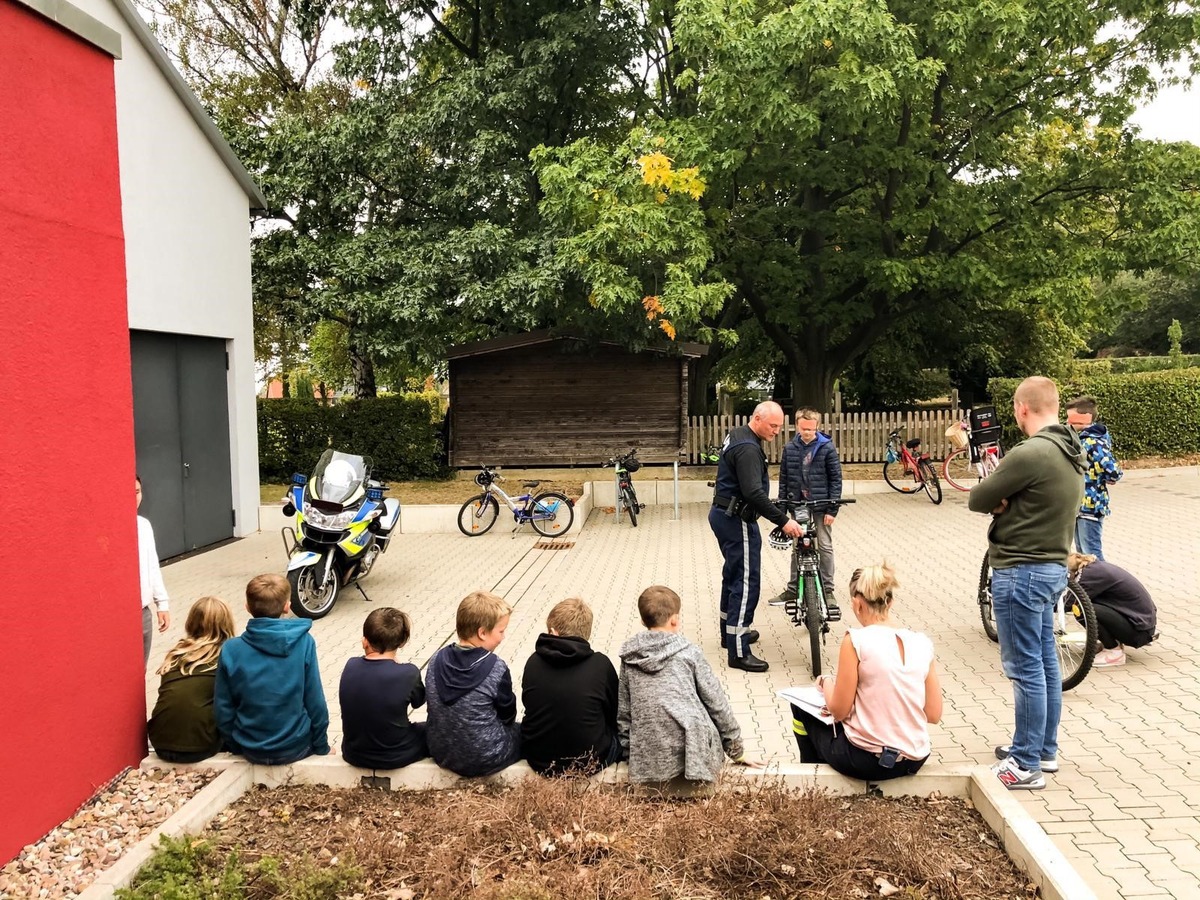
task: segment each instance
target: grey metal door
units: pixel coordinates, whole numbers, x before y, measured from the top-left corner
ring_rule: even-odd
[[[226,346],[222,339],[133,331],[131,337],[135,438],[138,470],[143,480],[144,496],[141,512],[153,523],[159,557],[165,558],[226,539],[233,535]]]

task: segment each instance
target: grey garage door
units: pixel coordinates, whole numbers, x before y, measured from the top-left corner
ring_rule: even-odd
[[[131,348],[136,458],[145,494],[140,512],[153,523],[159,557],[166,558],[232,537],[234,528],[230,460],[226,342],[222,339],[131,331]]]

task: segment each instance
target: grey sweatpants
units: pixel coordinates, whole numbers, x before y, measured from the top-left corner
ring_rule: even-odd
[[[834,560],[832,544],[832,526],[825,525],[821,514],[815,522],[815,531],[819,556],[819,568],[823,588],[826,595],[831,595],[835,593],[833,580],[834,576]],[[791,567],[788,588],[792,593],[798,593],[798,581],[797,556],[794,552],[791,556]]]
[[[148,667],[148,663],[151,649],[153,629],[155,622],[155,616],[150,605],[142,608],[143,639],[144,657],[144,665]]]

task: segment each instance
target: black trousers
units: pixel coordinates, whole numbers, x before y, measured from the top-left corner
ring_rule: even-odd
[[[826,763],[842,775],[871,782],[877,782],[915,774],[925,763],[925,759],[917,760],[897,759],[894,766],[888,769],[882,766],[877,755],[852,744],[847,737],[844,729],[840,728],[834,734],[834,727],[826,724],[792,704],[793,727],[802,763]],[[797,726],[801,725],[806,733],[802,734]]]
[[[1145,646],[1151,642],[1153,635],[1143,632],[1135,631],[1130,621],[1114,608],[1098,603],[1093,603],[1096,614],[1099,640],[1105,649],[1114,649],[1118,643],[1135,648]]]

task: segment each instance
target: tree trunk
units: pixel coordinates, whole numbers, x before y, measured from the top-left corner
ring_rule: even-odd
[[[823,417],[828,416],[832,408],[833,386],[839,374],[830,368],[821,354],[821,358],[807,360],[806,371],[793,372],[792,380],[795,409],[809,407],[822,413]]]
[[[353,325],[349,330],[348,349],[351,364],[354,398],[373,398],[377,396],[377,388],[373,363],[363,337]]]

